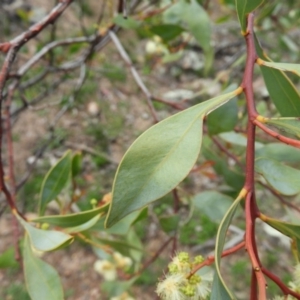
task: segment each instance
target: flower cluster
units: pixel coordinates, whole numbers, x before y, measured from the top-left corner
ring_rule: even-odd
[[[94,270],[98,273],[103,276],[105,280],[110,281],[112,281],[116,279],[117,275],[117,269],[126,270],[131,267],[132,263],[132,262],[131,258],[127,257],[125,257],[119,253],[115,251],[112,255],[112,261],[106,260],[97,260],[94,264]]]
[[[203,275],[194,274],[191,276],[189,276],[196,265],[200,264],[204,260],[202,256],[195,257],[193,261],[191,261],[188,253],[184,252],[180,252],[177,256],[174,257],[168,268],[169,271],[164,280],[160,281],[157,286],[156,293],[164,300],[202,300],[207,299],[208,295],[210,294],[212,278],[212,273],[207,273]]]

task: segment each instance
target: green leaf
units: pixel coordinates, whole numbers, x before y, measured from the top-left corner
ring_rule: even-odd
[[[65,231],[67,233],[75,233],[84,231],[94,226],[98,221],[100,217],[100,215],[97,215],[88,221],[80,225],[74,227],[66,228]]]
[[[28,292],[32,300],[62,300],[64,299],[62,286],[57,271],[51,266],[34,256],[30,244],[27,234],[25,237],[23,254],[24,258],[23,260],[24,264],[24,272],[25,280]]]
[[[258,62],[259,65],[262,65],[267,67],[276,69],[278,70],[291,72],[299,76],[300,76],[300,64],[282,63],[271,62],[265,61],[261,59],[259,59]]]
[[[282,134],[286,136],[290,136],[297,139],[300,139],[300,119],[298,118],[264,118],[264,123],[273,127],[274,127],[279,130]]]
[[[0,269],[5,268],[18,268],[19,266],[19,265],[15,258],[15,252],[13,247],[9,247],[5,252],[0,255]]]
[[[124,17],[123,15],[119,14],[114,18],[113,22],[117,25],[123,28],[128,29],[136,29],[140,26],[140,22],[139,22],[134,19],[129,17],[125,18]]]
[[[160,24],[162,25],[158,25],[150,27],[149,30],[160,37],[166,42],[168,42],[173,39],[175,38],[182,33],[184,29],[181,27],[177,25],[171,24]]]
[[[283,117],[299,117],[300,113],[300,95],[296,88],[288,77],[282,71],[274,69],[264,66],[260,66],[261,71],[267,88],[271,99],[279,112]],[[269,61],[268,57],[264,53],[259,44],[258,40],[256,38],[256,50],[260,58]]]
[[[300,191],[300,171],[289,166],[284,165],[277,161],[265,158],[258,158],[255,162],[255,170],[264,177],[267,181],[275,190],[284,195],[291,196],[298,194]]]
[[[208,116],[207,121],[208,130],[210,135],[215,135],[223,132],[232,131],[234,128],[237,122],[238,118],[238,112],[237,101],[235,100],[236,101],[231,101],[227,103],[218,109],[213,112]]]
[[[73,242],[74,238],[71,236],[65,233],[59,231],[38,229],[34,227],[24,220],[18,215],[16,213],[16,216],[18,220],[24,228],[26,231],[29,237],[32,247],[39,251],[52,251],[66,246]]]
[[[300,150],[282,143],[271,143],[269,144],[268,144],[263,147],[256,150],[256,157],[267,157],[270,159],[278,160],[278,161],[290,163],[300,163]]]
[[[168,233],[176,231],[179,225],[180,217],[179,215],[172,215],[170,216],[162,216],[159,218],[159,222],[162,228],[162,230]]]
[[[44,179],[41,190],[39,206],[39,214],[42,215],[45,213],[46,205],[51,201],[55,199],[66,185],[70,178],[71,170],[71,151],[67,151],[62,158],[58,161],[56,165],[51,168]]]
[[[246,33],[247,27],[247,15],[259,7],[264,1],[265,0],[236,0],[236,6],[237,12],[241,27],[242,31],[242,32]]]
[[[80,152],[78,152],[74,154],[72,158],[72,176],[73,178],[77,176],[81,171],[82,159],[82,153]]]
[[[40,223],[48,223],[55,226],[63,227],[63,228],[79,226],[87,222],[91,219],[100,214],[105,213],[108,208],[108,204],[104,206],[100,207],[90,210],[78,213],[63,215],[45,216],[36,218],[32,220],[30,220],[31,222]]]
[[[260,218],[266,223],[283,234],[291,238],[295,238],[300,239],[300,225],[281,221],[276,219],[271,218],[261,214]]]
[[[180,183],[188,174],[195,163],[200,152],[202,137],[203,118],[210,112],[228,101],[239,93],[240,89],[220,96],[199,104],[172,116],[160,122],[149,129],[136,140],[126,153],[119,165],[113,186],[113,196],[110,208],[106,222],[106,226],[110,227],[131,212],[139,209],[158,199],[168,193]]]
[[[233,201],[234,200],[230,197],[215,191],[205,191],[194,196],[193,201],[195,208],[196,209],[208,216],[213,222],[215,222],[219,223],[221,221],[225,214],[227,212]]]
[[[216,271],[213,286],[215,290],[212,294],[214,300],[218,299],[234,299],[234,298],[231,292],[227,287],[223,279],[220,271],[221,257],[223,249],[225,242],[226,235],[228,228],[240,202],[246,194],[246,192],[243,188],[239,195],[229,208],[226,214],[222,220],[219,227],[216,239],[215,254],[215,263]],[[221,298],[216,297],[221,296]]]

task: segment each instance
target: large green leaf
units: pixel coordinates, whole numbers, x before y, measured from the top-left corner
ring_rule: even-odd
[[[242,91],[239,89],[230,93],[222,95],[199,104],[168,118],[153,126],[139,137],[128,150],[119,165],[113,186],[113,196],[110,208],[106,222],[106,226],[110,227],[131,212],[139,209],[158,199],[168,193],[174,188],[186,177],[196,161],[200,151],[202,136],[203,118],[210,112],[226,102]]]
[[[234,297],[230,290],[227,287],[223,279],[220,271],[221,257],[223,249],[225,242],[226,234],[229,226],[240,202],[246,195],[246,192],[243,188],[239,195],[230,207],[222,220],[219,227],[216,239],[215,254],[215,263],[216,271],[213,286],[213,290],[211,299],[215,300],[220,299],[229,300],[234,299]],[[222,298],[218,298],[219,295]]]
[[[247,15],[253,11],[258,7],[265,1],[263,0],[236,0],[236,7],[238,16],[242,30],[242,32],[244,32],[245,33],[247,29]]]
[[[264,66],[260,66],[261,71],[267,88],[270,96],[281,116],[286,117],[300,117],[300,95],[295,87],[289,78],[280,70],[274,69]],[[262,49],[259,44],[258,40],[256,38],[256,49],[258,56],[262,59],[270,61],[268,57],[264,53]]]
[[[225,214],[228,210],[232,203],[232,199],[228,196],[215,191],[205,191],[194,196],[193,201],[195,208],[196,209],[197,209],[202,213],[206,214],[211,220],[218,223],[221,221]]]
[[[279,130],[283,135],[287,135],[292,137],[298,139],[300,138],[300,122],[299,118],[264,118],[264,123],[272,126]]]
[[[38,229],[34,227],[24,220],[18,215],[16,213],[16,216],[18,220],[24,228],[26,231],[29,237],[32,247],[39,251],[50,251],[58,249],[68,245],[73,242],[74,238],[70,235],[59,231]]]
[[[49,223],[49,224],[65,228],[79,226],[87,222],[91,219],[100,214],[105,213],[108,208],[108,204],[104,206],[100,207],[90,210],[78,213],[71,214],[65,215],[61,215],[45,216],[36,218],[32,220],[30,220],[31,222],[40,223]]]
[[[255,162],[255,170],[264,177],[267,181],[275,190],[284,195],[290,196],[298,194],[300,191],[300,171],[291,167],[274,160],[265,158],[258,158]]]
[[[256,157],[267,157],[270,159],[278,160],[278,161],[290,163],[300,163],[300,150],[282,143],[270,143],[261,148],[257,149],[256,150]]]
[[[57,271],[51,266],[34,256],[33,254],[28,236],[26,234],[24,244],[24,249],[23,253],[24,271],[25,280],[28,292],[32,300],[62,300],[64,299],[62,286]]]
[[[39,212],[40,216],[44,214],[47,204],[58,196],[62,190],[66,185],[70,178],[72,165],[71,160],[71,151],[67,151],[63,157],[58,161],[56,165],[51,168],[44,179],[42,186],[40,195]]]
[[[279,63],[267,61],[265,61],[261,59],[259,59],[258,62],[259,65],[262,65],[267,67],[276,69],[278,70],[291,72],[299,76],[300,76],[300,64],[283,63]]]

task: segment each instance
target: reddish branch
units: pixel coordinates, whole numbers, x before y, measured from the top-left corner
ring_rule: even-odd
[[[247,31],[245,37],[247,49],[247,58],[242,85],[246,98],[248,115],[247,134],[246,165],[246,176],[244,188],[248,191],[245,206],[246,227],[245,240],[245,246],[251,261],[253,270],[252,274],[251,289],[251,300],[266,300],[266,282],[263,274],[261,270],[261,266],[257,251],[255,236],[255,220],[258,215],[258,210],[255,197],[254,184],[254,172],[255,150],[255,125],[253,121],[258,114],[256,110],[254,99],[253,86],[252,86],[254,66],[257,58],[254,41],[253,26],[254,15],[249,13]]]
[[[300,294],[293,291],[289,288],[286,285],[286,284],[281,281],[280,278],[268,270],[263,267],[261,268],[263,273],[274,282],[275,282],[280,289],[281,289],[285,296],[290,295],[300,300]]]
[[[300,142],[299,140],[295,140],[291,138],[286,137],[272,130],[262,123],[255,119],[254,121],[253,119],[253,124],[257,125],[260,128],[269,135],[286,144],[292,146],[296,148],[300,148]]]
[[[215,259],[215,257],[214,255],[210,255],[201,263],[194,267],[194,268],[187,277],[188,279],[194,275],[197,271],[205,266],[209,266],[214,263]],[[245,247],[245,242],[243,241],[238,244],[222,252],[222,253],[221,257],[225,257],[230,255],[236,252]]]
[[[256,290],[258,285],[258,290],[259,300],[266,300],[266,281],[261,270],[261,264],[258,256],[255,238],[255,220],[258,215],[258,211],[256,205],[255,197],[253,192],[250,192],[247,194],[245,206],[246,223],[245,242],[245,246],[249,256],[252,264],[253,272],[255,272],[255,280],[252,275],[251,292],[251,299],[256,300],[257,298],[257,294]]]

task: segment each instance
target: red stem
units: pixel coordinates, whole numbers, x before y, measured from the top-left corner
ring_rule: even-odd
[[[271,136],[284,143],[288,145],[292,146],[296,148],[300,148],[300,142],[299,140],[295,140],[284,136],[272,130],[262,123],[255,119],[253,121],[254,126],[255,125],[256,125],[265,132]]]
[[[251,12],[248,17],[247,33],[245,36],[247,48],[247,60],[243,80],[241,86],[243,87],[247,103],[248,118],[247,131],[246,166],[246,176],[244,188],[248,191],[245,203],[246,230],[245,237],[245,246],[251,261],[253,270],[252,274],[251,291],[251,300],[266,300],[266,282],[260,267],[260,265],[255,238],[255,220],[259,212],[256,203],[254,191],[254,172],[255,150],[255,125],[252,123],[258,114],[256,110],[254,99],[253,86],[252,86],[254,66],[257,58],[254,41],[253,32],[253,24],[254,16]]]
[[[293,291],[284,284],[280,279],[280,278],[268,270],[263,267],[261,269],[264,274],[274,282],[275,282],[285,295],[291,295],[297,299],[300,300],[300,294]]]
[[[187,278],[189,279],[191,277],[200,269],[205,266],[208,266],[215,262],[215,257],[214,255],[210,255],[201,263],[194,267],[194,268],[190,273]],[[243,241],[238,244],[222,252],[222,253],[221,257],[225,257],[230,255],[236,252],[245,247],[245,242]]]

